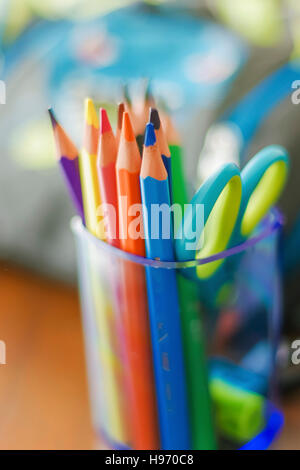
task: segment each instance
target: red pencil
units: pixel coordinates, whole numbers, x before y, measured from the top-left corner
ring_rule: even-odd
[[[114,135],[105,109],[101,108],[100,111],[100,136],[99,140],[97,165],[100,188],[102,202],[102,206],[109,205],[105,210],[106,216],[105,230],[107,242],[117,247],[120,247],[119,238],[119,226],[118,222],[119,218],[118,211],[117,188],[116,183],[116,168],[117,148],[116,139]]]

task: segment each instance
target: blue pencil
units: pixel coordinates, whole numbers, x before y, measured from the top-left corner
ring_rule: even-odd
[[[179,309],[175,270],[147,267],[146,273],[153,358],[159,419],[161,446],[163,450],[183,450],[190,449],[190,440],[186,386],[186,381],[184,368]],[[140,178],[142,201],[145,208],[143,212],[146,252],[148,258],[170,261],[174,260],[172,232],[168,238],[163,238],[162,229],[163,224],[159,224],[156,238],[151,238],[151,223],[155,224],[155,218],[151,217],[151,209],[154,204],[170,206],[170,198],[167,172],[164,166],[157,143],[153,124],[149,123],[146,127],[145,141]],[[168,222],[171,227],[170,214]]]

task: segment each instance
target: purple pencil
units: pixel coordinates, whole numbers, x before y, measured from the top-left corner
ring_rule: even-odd
[[[83,203],[81,186],[79,169],[78,152],[75,146],[62,127],[58,122],[51,108],[48,109],[53,129],[56,148],[57,158],[59,162],[73,202],[78,213],[81,217],[83,222],[85,224]]]

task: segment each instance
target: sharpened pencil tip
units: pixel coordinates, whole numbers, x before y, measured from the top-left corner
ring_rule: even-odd
[[[125,111],[125,105],[122,101],[118,106],[118,120],[117,125],[118,129],[120,129],[122,128],[123,114]]]
[[[72,160],[78,156],[78,152],[75,146],[72,141],[56,118],[52,108],[49,106],[48,111],[51,121],[53,129],[54,138],[56,146],[56,153],[58,160],[64,157],[65,159]]]
[[[153,98],[151,90],[151,81],[150,79],[146,79],[145,97],[145,101],[153,101]]]
[[[130,105],[131,105],[131,99],[130,97],[128,84],[124,83],[123,86],[123,97],[124,101]]]
[[[123,134],[124,136],[127,141],[134,141],[135,139],[135,137],[133,129],[130,118],[128,112],[124,112],[123,115],[123,126],[122,124]]]
[[[55,116],[52,108],[50,107],[49,106],[48,111],[51,121],[53,128],[58,125],[58,123]]]
[[[93,101],[89,98],[86,98],[85,101],[85,120],[87,124],[92,126],[97,129],[99,128],[99,122],[98,118]]]
[[[107,114],[106,110],[104,108],[100,108],[100,133],[101,135],[112,130],[111,127]]]
[[[161,124],[159,114],[157,109],[155,108],[150,108],[149,118],[150,124],[151,122],[154,126],[155,130],[157,130],[160,128]]]
[[[154,126],[151,122],[146,125],[145,138],[144,143],[145,147],[152,146],[156,143],[156,139]]]

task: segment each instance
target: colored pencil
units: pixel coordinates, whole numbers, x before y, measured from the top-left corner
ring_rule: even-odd
[[[141,153],[143,152],[144,137],[145,131],[145,127],[147,123],[149,114],[149,110],[150,108],[155,106],[155,101],[153,96],[151,92],[151,84],[149,79],[146,83],[145,95],[144,96],[144,101],[141,101],[139,118],[140,126],[141,126],[138,131],[137,136],[137,142],[138,142]]]
[[[155,130],[156,138],[165,167],[167,171],[168,176],[171,205],[173,201],[172,177],[171,160],[171,155],[170,151],[164,131],[161,125],[160,117],[157,108],[150,108],[149,116],[149,120],[153,125]]]
[[[142,155],[144,140],[144,133],[146,124],[148,120],[149,109],[155,105],[154,99],[151,90],[150,81],[146,79],[144,94],[131,102],[130,107],[130,111],[131,115],[136,138],[140,152]]]
[[[53,110],[50,107],[48,110],[52,125],[54,135],[57,158],[61,168],[70,194],[75,207],[84,224],[85,222],[81,186],[79,169],[78,152],[75,146],[55,117]]]
[[[134,449],[159,449],[159,442],[156,411],[156,406],[149,325],[146,289],[145,272],[142,266],[129,261],[123,261],[123,296],[124,302],[123,317],[128,367],[128,380],[130,384],[130,409],[132,424],[132,445]],[[139,178],[141,159],[128,112],[124,112],[121,136],[117,160],[117,185],[120,220],[120,243],[122,249],[133,254],[141,256],[145,256],[145,244],[143,238],[132,239],[129,229],[130,225],[134,217],[128,215],[128,209],[135,204],[141,204],[141,197],[139,183]],[[122,201],[127,197],[127,205]]]
[[[206,356],[205,337],[201,315],[203,309],[200,301],[198,292],[194,283],[179,273],[177,277],[178,293],[180,306],[182,335],[187,379],[187,384],[192,440],[192,448],[195,450],[212,450],[216,449],[216,441],[212,408],[208,379],[208,370]]]
[[[183,154],[180,137],[172,122],[171,118],[168,115],[166,121],[166,126],[165,131],[171,155],[172,186],[173,194],[173,201],[181,205],[183,212],[184,210],[184,206],[188,201],[188,194],[185,175],[184,173],[183,158]]]
[[[101,202],[97,168],[97,152],[99,132],[99,123],[97,114],[91,99],[87,98],[85,101],[85,117],[84,136],[82,152],[79,157],[79,164],[84,207],[86,226],[92,234],[101,239],[105,238],[104,226],[102,218],[99,213],[99,209]]]
[[[136,126],[138,126],[138,122],[136,119],[135,112],[133,108],[133,104],[130,95],[128,85],[124,85],[123,88],[123,95],[124,111],[122,112],[126,111],[129,115],[131,123],[132,126],[134,130],[135,136],[137,136],[136,130]],[[121,128],[122,126],[122,121],[121,123]]]
[[[146,272],[153,357],[158,405],[161,443],[161,447],[165,450],[180,449],[190,449],[190,440],[185,371],[182,350],[179,306],[177,293],[176,276],[174,270],[147,267]],[[170,199],[168,177],[156,140],[154,126],[150,122],[146,127],[145,142],[140,177],[142,201],[147,211],[143,211],[145,236],[146,252],[148,258],[170,261],[174,260],[173,243],[171,236],[167,238],[162,236],[160,226],[158,238],[151,238],[151,209],[153,204],[166,204],[170,207]]]
[[[213,419],[211,399],[209,391],[204,334],[201,313],[202,308],[196,286],[188,279],[180,273],[177,276],[178,293],[179,298],[184,355],[186,371],[190,421],[191,423],[192,448],[196,450],[209,450],[216,449],[216,442]],[[182,158],[182,150],[180,142],[180,138],[169,116],[164,114],[165,131],[170,147],[171,154],[173,203],[180,205],[183,215],[184,211],[184,205],[188,203],[186,185],[183,171]],[[176,231],[182,221],[175,218],[174,222]]]
[[[149,109],[155,106],[155,102],[152,93],[151,95],[150,83],[147,83],[144,95],[139,99],[133,102],[133,106],[132,106],[136,121],[136,130],[137,136],[144,136],[145,131],[145,127],[147,123],[149,114]],[[144,141],[142,141],[143,146]]]
[[[116,131],[116,143],[117,149],[119,146],[120,138],[122,126],[123,116],[123,114],[125,110],[125,105],[122,101],[118,106],[117,126]]]
[[[100,189],[103,205],[110,205],[106,211],[106,219],[105,232],[107,242],[118,248],[120,245],[119,241],[118,210],[117,190],[116,181],[116,170],[117,148],[116,138],[113,133],[106,111],[102,108],[100,110],[100,135],[99,140],[97,165]]]
[[[119,225],[118,202],[116,176],[117,144],[106,111],[100,108],[100,133],[98,149],[98,160],[97,162],[101,195],[103,204],[109,204],[111,207],[107,210],[105,229],[107,242],[116,247],[120,248],[119,231]],[[120,279],[120,271],[122,262],[115,255],[115,259],[109,268],[110,287],[113,295],[114,315],[112,327],[114,328],[115,343],[115,348],[119,358],[120,368],[118,378],[118,385],[121,395],[122,414],[128,437],[128,442],[130,441],[131,429],[130,423],[131,419],[128,412],[128,381],[126,373],[127,367],[126,359],[127,355],[125,341],[125,334],[123,329],[121,313],[122,305],[122,282]],[[119,108],[119,119],[123,117],[120,114],[121,105]]]

